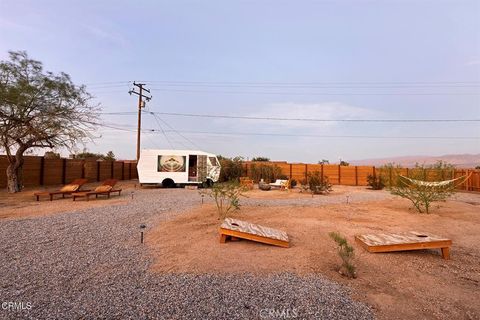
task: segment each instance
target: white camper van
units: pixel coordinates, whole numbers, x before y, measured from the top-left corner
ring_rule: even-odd
[[[215,154],[194,150],[142,150],[137,167],[139,181],[141,185],[147,184],[158,185],[160,184],[165,187],[172,187],[178,184],[201,184],[210,186],[219,179],[221,166]]]

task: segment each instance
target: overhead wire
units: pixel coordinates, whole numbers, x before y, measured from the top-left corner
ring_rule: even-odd
[[[480,96],[480,92],[466,93],[449,93],[445,92],[429,93],[356,93],[348,92],[338,93],[326,92],[322,93],[314,92],[283,92],[285,91],[277,92],[255,91],[247,91],[205,90],[164,89],[160,88],[151,88],[152,91],[169,92],[194,93],[205,93],[228,94],[247,94],[270,95],[281,95],[324,96]]]
[[[305,134],[297,134],[275,133],[248,132],[220,132],[202,131],[180,130],[185,133],[196,134],[223,135],[225,135],[232,136],[230,135],[245,136],[271,136],[294,137],[299,137],[322,138],[351,138],[374,139],[437,139],[443,139],[464,140],[462,139],[471,140],[480,140],[480,137],[460,136],[384,136],[362,135],[361,136],[355,135],[327,135]]]
[[[174,132],[187,141],[195,147],[195,148],[200,149],[201,149],[198,145],[188,138],[186,137],[178,131],[171,126],[165,121],[161,118],[159,117],[157,118]],[[153,115],[155,114],[151,111],[147,113],[151,113]],[[146,110],[145,112],[147,112]]]
[[[172,143],[168,137],[165,131],[160,123],[160,122],[157,115],[153,113],[150,113],[154,118],[158,125],[165,138],[172,149],[173,149],[173,147]]]
[[[281,121],[296,121],[319,122],[390,122],[414,122],[412,123],[421,122],[480,122],[480,119],[330,119],[308,118],[298,118],[276,117],[247,116],[233,115],[205,114],[186,113],[166,112],[153,112],[153,113],[170,116],[190,117],[211,118],[239,119],[248,120],[258,120]]]

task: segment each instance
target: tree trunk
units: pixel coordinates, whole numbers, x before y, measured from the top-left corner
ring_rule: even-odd
[[[7,189],[9,193],[13,193],[20,192],[23,187],[23,181],[21,171],[22,170],[24,161],[23,154],[28,147],[22,146],[16,151],[15,157],[9,157],[9,164],[6,171],[7,179]]]
[[[19,181],[18,176],[19,169],[17,168],[15,163],[13,164],[9,164],[6,171],[7,179],[7,188],[9,193],[14,193],[22,191],[20,185]]]

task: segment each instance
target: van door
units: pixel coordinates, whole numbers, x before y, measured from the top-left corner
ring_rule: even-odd
[[[198,182],[197,171],[198,166],[197,165],[197,155],[189,155],[188,175],[188,181],[191,182]]]
[[[201,182],[205,182],[207,178],[208,173],[207,170],[207,156],[205,155],[199,155],[198,158],[198,163],[197,168],[198,174],[198,181]]]

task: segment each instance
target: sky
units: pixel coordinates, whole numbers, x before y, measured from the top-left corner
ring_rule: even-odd
[[[85,145],[89,151],[105,153],[111,149],[120,159],[134,159],[136,152],[137,96],[127,94],[134,81],[145,83],[153,97],[146,104],[142,118],[142,148],[198,149],[226,156],[261,157],[294,162],[316,162],[325,158],[333,162],[396,156],[480,153],[480,122],[346,122],[337,120],[480,119],[480,1],[341,0],[337,1],[304,0],[208,1],[40,1],[0,0],[0,60],[8,60],[8,50],[26,50],[31,58],[42,61],[47,71],[68,73],[76,84],[85,84],[94,98],[91,102],[101,104],[103,125],[97,130],[98,139]],[[179,116],[183,114],[252,117],[258,119]],[[271,118],[318,119],[330,121],[302,121],[259,119]]]

